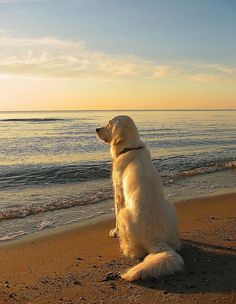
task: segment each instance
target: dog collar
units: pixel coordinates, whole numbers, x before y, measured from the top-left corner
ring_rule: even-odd
[[[140,147],[130,148],[125,148],[118,154],[120,155],[128,152],[134,150],[138,150],[144,148],[143,146],[138,146]]]

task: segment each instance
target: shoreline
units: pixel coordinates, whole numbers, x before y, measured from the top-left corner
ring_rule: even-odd
[[[236,297],[235,283],[236,260],[236,216],[236,192],[232,193],[190,199],[178,202],[176,206],[180,221],[180,230],[182,245],[181,254],[185,263],[184,271],[170,276],[163,277],[157,280],[152,280],[130,283],[119,278],[119,273],[131,266],[137,264],[137,260],[123,257],[120,251],[118,241],[108,236],[108,232],[114,225],[114,218],[100,218],[97,222],[91,221],[90,225],[74,226],[69,229],[42,231],[36,236],[13,241],[11,244],[0,246],[0,265],[1,269],[0,286],[0,303],[17,304],[33,303],[38,304],[71,304],[84,303],[95,304],[116,303],[120,304],[129,303],[143,303],[147,304],[160,303],[209,303],[234,304]]]
[[[109,214],[113,212],[114,206],[112,199],[110,199],[112,195],[112,191],[110,179],[99,180],[99,185],[94,182],[76,183],[58,188],[58,186],[54,187],[33,189],[26,190],[34,196],[33,200],[29,205],[22,203],[22,198],[26,199],[28,194],[23,191],[21,195],[17,196],[10,192],[6,192],[0,193],[4,197],[9,195],[14,197],[11,203],[16,203],[15,207],[4,208],[0,210],[1,220],[0,245],[7,242],[8,243],[25,237],[26,236],[56,227],[65,227],[73,223],[87,222],[91,218],[96,218],[103,214]],[[199,197],[212,194],[217,195],[220,193],[232,192],[236,187],[236,170],[225,170],[217,172],[186,177],[164,185],[165,196],[171,202],[188,199],[194,197]],[[80,199],[85,199],[85,203],[80,204]],[[45,201],[45,192],[49,199]],[[63,200],[64,194],[67,198]]]
[[[39,240],[44,239],[48,237],[54,237],[52,236],[62,235],[66,233],[72,233],[75,231],[79,231],[91,226],[98,225],[96,224],[102,223],[113,220],[115,218],[113,213],[109,213],[111,214],[103,214],[93,218],[84,220],[84,221],[76,223],[72,223],[68,224],[45,229],[43,230],[34,232],[23,236],[12,240],[8,240],[0,242],[0,248],[5,247],[17,245],[21,245],[21,243],[27,243],[35,240]]]
[[[76,222],[68,224],[60,225],[53,227],[48,228],[37,231],[21,236],[17,238],[3,241],[0,242],[0,247],[11,246],[22,243],[31,241],[39,238],[40,239],[52,235],[62,234],[68,232],[72,232],[75,230],[79,230],[91,225],[95,225],[98,223],[109,221],[113,220],[115,217],[114,213],[106,213],[108,214],[103,214],[87,219],[85,219],[80,222]],[[230,195],[236,195],[236,190],[232,191],[229,187],[228,189],[219,190],[213,193],[202,194],[195,196],[182,196],[181,198],[177,198],[169,199],[176,207],[182,204],[187,204],[196,200],[203,199],[225,196]],[[102,202],[112,201],[110,199]]]

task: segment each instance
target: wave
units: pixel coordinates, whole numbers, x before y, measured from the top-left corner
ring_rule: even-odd
[[[5,168],[4,166],[0,167],[0,190],[25,188],[33,186],[45,186],[59,184],[57,185],[69,184],[79,182],[91,181],[111,177],[112,166],[111,162],[106,161],[94,163],[91,162],[87,163],[58,165],[42,166],[25,166],[13,168],[11,167]],[[236,160],[232,158],[224,159],[206,160],[205,158],[196,160],[194,156],[190,157],[178,156],[174,157],[154,159],[153,162],[159,172],[160,172],[166,183],[170,180],[191,176],[236,168]]]
[[[5,241],[13,240],[14,239],[19,237],[20,236],[26,235],[28,233],[26,232],[21,230],[19,231],[10,233],[2,237],[0,237],[0,242]]]
[[[5,122],[44,122],[57,121],[61,121],[66,119],[54,118],[10,118],[8,119],[1,119],[0,121]]]
[[[33,215],[50,211],[56,211],[54,210],[64,209],[98,203],[105,200],[112,199],[113,195],[112,187],[108,186],[107,188],[98,189],[95,193],[88,193],[84,194],[79,197],[75,198],[61,199],[58,200],[39,203],[32,203],[21,207],[17,206],[4,209],[0,210],[0,220],[6,220],[18,218],[24,218]],[[188,170],[165,172],[161,172],[163,179],[164,184],[172,183],[182,178],[185,178],[202,174],[206,174],[224,170],[235,169],[236,167],[236,160],[231,161],[215,163],[210,163],[204,166],[192,168]],[[107,168],[107,163],[106,166],[107,172],[111,170]],[[173,156],[170,160],[176,160]]]
[[[236,160],[232,161],[219,163],[211,163],[206,166],[195,168],[185,171],[180,172],[175,175],[174,178],[177,179],[184,177],[188,177],[198,175],[204,174],[218,172],[216,171],[221,171],[229,169],[236,169]]]
[[[26,206],[11,208],[4,209],[0,210],[0,220],[6,220],[20,218],[24,218],[32,215],[39,214],[45,212],[58,210],[62,209],[66,209],[78,206],[82,206],[91,204],[95,204],[112,198],[113,192],[111,187],[105,190],[98,191],[94,194],[94,193],[87,194],[80,198],[74,199],[65,199],[53,201],[37,204],[30,204]]]
[[[111,174],[111,163],[105,162],[96,164],[90,163],[84,163],[73,165],[67,165],[47,166],[45,167],[41,166],[27,167],[29,166],[12,169],[7,169],[1,168],[0,179],[0,188],[14,188],[34,186],[40,185],[61,184],[66,184],[75,182],[79,182],[93,180],[104,178],[108,178]]]

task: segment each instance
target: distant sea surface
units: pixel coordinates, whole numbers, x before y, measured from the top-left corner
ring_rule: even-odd
[[[88,218],[111,212],[113,207],[107,200],[112,198],[111,175],[111,162],[109,146],[96,139],[95,128],[107,124],[108,120],[117,115],[129,115],[133,118],[139,129],[141,137],[151,151],[153,163],[162,175],[167,197],[174,197],[198,194],[200,188],[202,193],[208,193],[223,188],[235,188],[236,182],[236,111],[70,111],[64,112],[0,112],[0,223],[1,227],[0,236],[1,241],[9,240],[36,231],[55,226],[84,220]]]

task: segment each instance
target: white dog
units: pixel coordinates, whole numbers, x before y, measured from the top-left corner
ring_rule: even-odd
[[[174,251],[180,248],[178,226],[178,221],[175,209],[165,198],[162,183],[159,175],[152,163],[149,151],[140,139],[138,131],[132,119],[127,116],[117,116],[110,121],[106,127],[96,129],[98,138],[111,145],[111,151],[113,163],[113,180],[115,200],[116,220],[116,228],[110,231],[110,235],[114,237],[118,235],[120,239],[120,246],[122,251],[125,256],[145,258],[142,262],[130,269],[122,275],[123,279],[130,281],[152,277],[157,278],[162,275],[171,274],[182,269],[184,264],[182,257]]]

